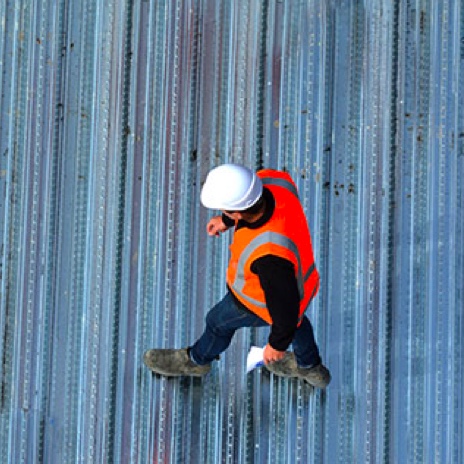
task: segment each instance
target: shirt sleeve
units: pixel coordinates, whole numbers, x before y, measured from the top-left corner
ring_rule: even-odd
[[[223,213],[222,214],[222,220],[225,225],[229,228],[235,225],[235,221]]]
[[[258,275],[262,289],[263,289],[267,306],[273,321],[268,341],[271,347],[279,351],[285,351],[292,342],[298,323],[300,297],[296,278],[293,263],[283,258],[272,255],[267,255],[254,261],[251,267],[252,272]]]

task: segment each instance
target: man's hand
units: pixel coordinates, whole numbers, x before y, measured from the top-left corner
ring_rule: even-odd
[[[229,228],[223,223],[222,219],[222,216],[214,216],[208,223],[206,229],[208,235],[212,236],[219,235],[220,233],[224,232]]]
[[[285,355],[285,351],[280,351],[276,350],[273,348],[268,344],[267,344],[264,349],[263,355],[264,363],[267,364],[281,360]]]

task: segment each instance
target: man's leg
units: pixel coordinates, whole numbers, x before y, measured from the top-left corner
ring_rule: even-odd
[[[167,376],[178,376],[182,375],[201,376],[207,373],[210,369],[210,364],[213,360],[218,358],[219,354],[226,350],[230,343],[236,330],[243,327],[257,327],[267,325],[267,323],[251,313],[239,308],[231,294],[227,293],[225,297],[210,310],[206,317],[206,327],[202,335],[194,345],[187,349],[158,349],[148,350],[144,355],[144,361],[148,368],[155,373]]]
[[[299,367],[308,368],[316,366],[320,364],[321,360],[318,347],[315,340],[312,324],[306,316],[303,316],[302,322],[297,329],[292,343],[297,363]]]
[[[190,356],[195,363],[201,365],[209,364],[228,348],[237,329],[244,327],[256,327],[268,325],[266,322],[253,314],[238,307],[232,295],[228,292],[224,298],[210,310],[206,317],[206,326],[202,335],[194,345],[190,349]]]
[[[294,352],[287,352],[285,357],[280,361],[267,365],[267,368],[276,375],[284,377],[295,377],[303,380],[314,387],[324,388],[330,383],[331,379],[330,373],[326,367],[322,364],[317,345],[315,341],[312,326],[308,318],[304,316],[302,322],[295,333],[294,339],[292,343]]]

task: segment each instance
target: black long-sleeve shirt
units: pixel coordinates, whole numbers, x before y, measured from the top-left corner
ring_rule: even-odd
[[[289,260],[270,254],[255,260],[251,266],[251,271],[257,274],[266,299],[266,304],[272,319],[271,330],[268,341],[271,347],[279,351],[285,351],[292,342],[298,322],[300,297],[293,263]],[[264,194],[266,205],[263,216],[257,221],[253,223],[248,223],[243,220],[238,221],[237,228],[247,227],[254,229],[261,227],[271,218],[275,208],[275,201],[273,195],[268,189],[264,188]],[[223,214],[222,219],[226,226],[231,227],[235,225],[234,221]],[[237,298],[236,303],[245,310],[249,311]]]

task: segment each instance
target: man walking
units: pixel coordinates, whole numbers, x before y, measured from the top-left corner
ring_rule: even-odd
[[[287,173],[274,170],[261,170],[256,173],[246,167],[234,164],[224,164],[210,171],[201,192],[201,203],[208,208],[222,211],[222,215],[212,217],[207,226],[207,233],[214,237],[234,226],[233,242],[230,247],[231,255],[227,271],[227,292],[224,298],[211,309],[206,317],[206,326],[202,335],[192,346],[182,349],[149,349],[144,355],[144,363],[155,373],[167,376],[202,376],[210,370],[211,364],[229,345],[236,330],[245,327],[271,326],[268,342],[264,350],[264,361],[267,369],[279,376],[301,378],[314,387],[325,388],[331,380],[329,371],[323,364],[314,337],[312,325],[304,313],[319,289],[319,275],[315,266],[309,229],[295,184]],[[291,344],[294,352],[286,351]]]

